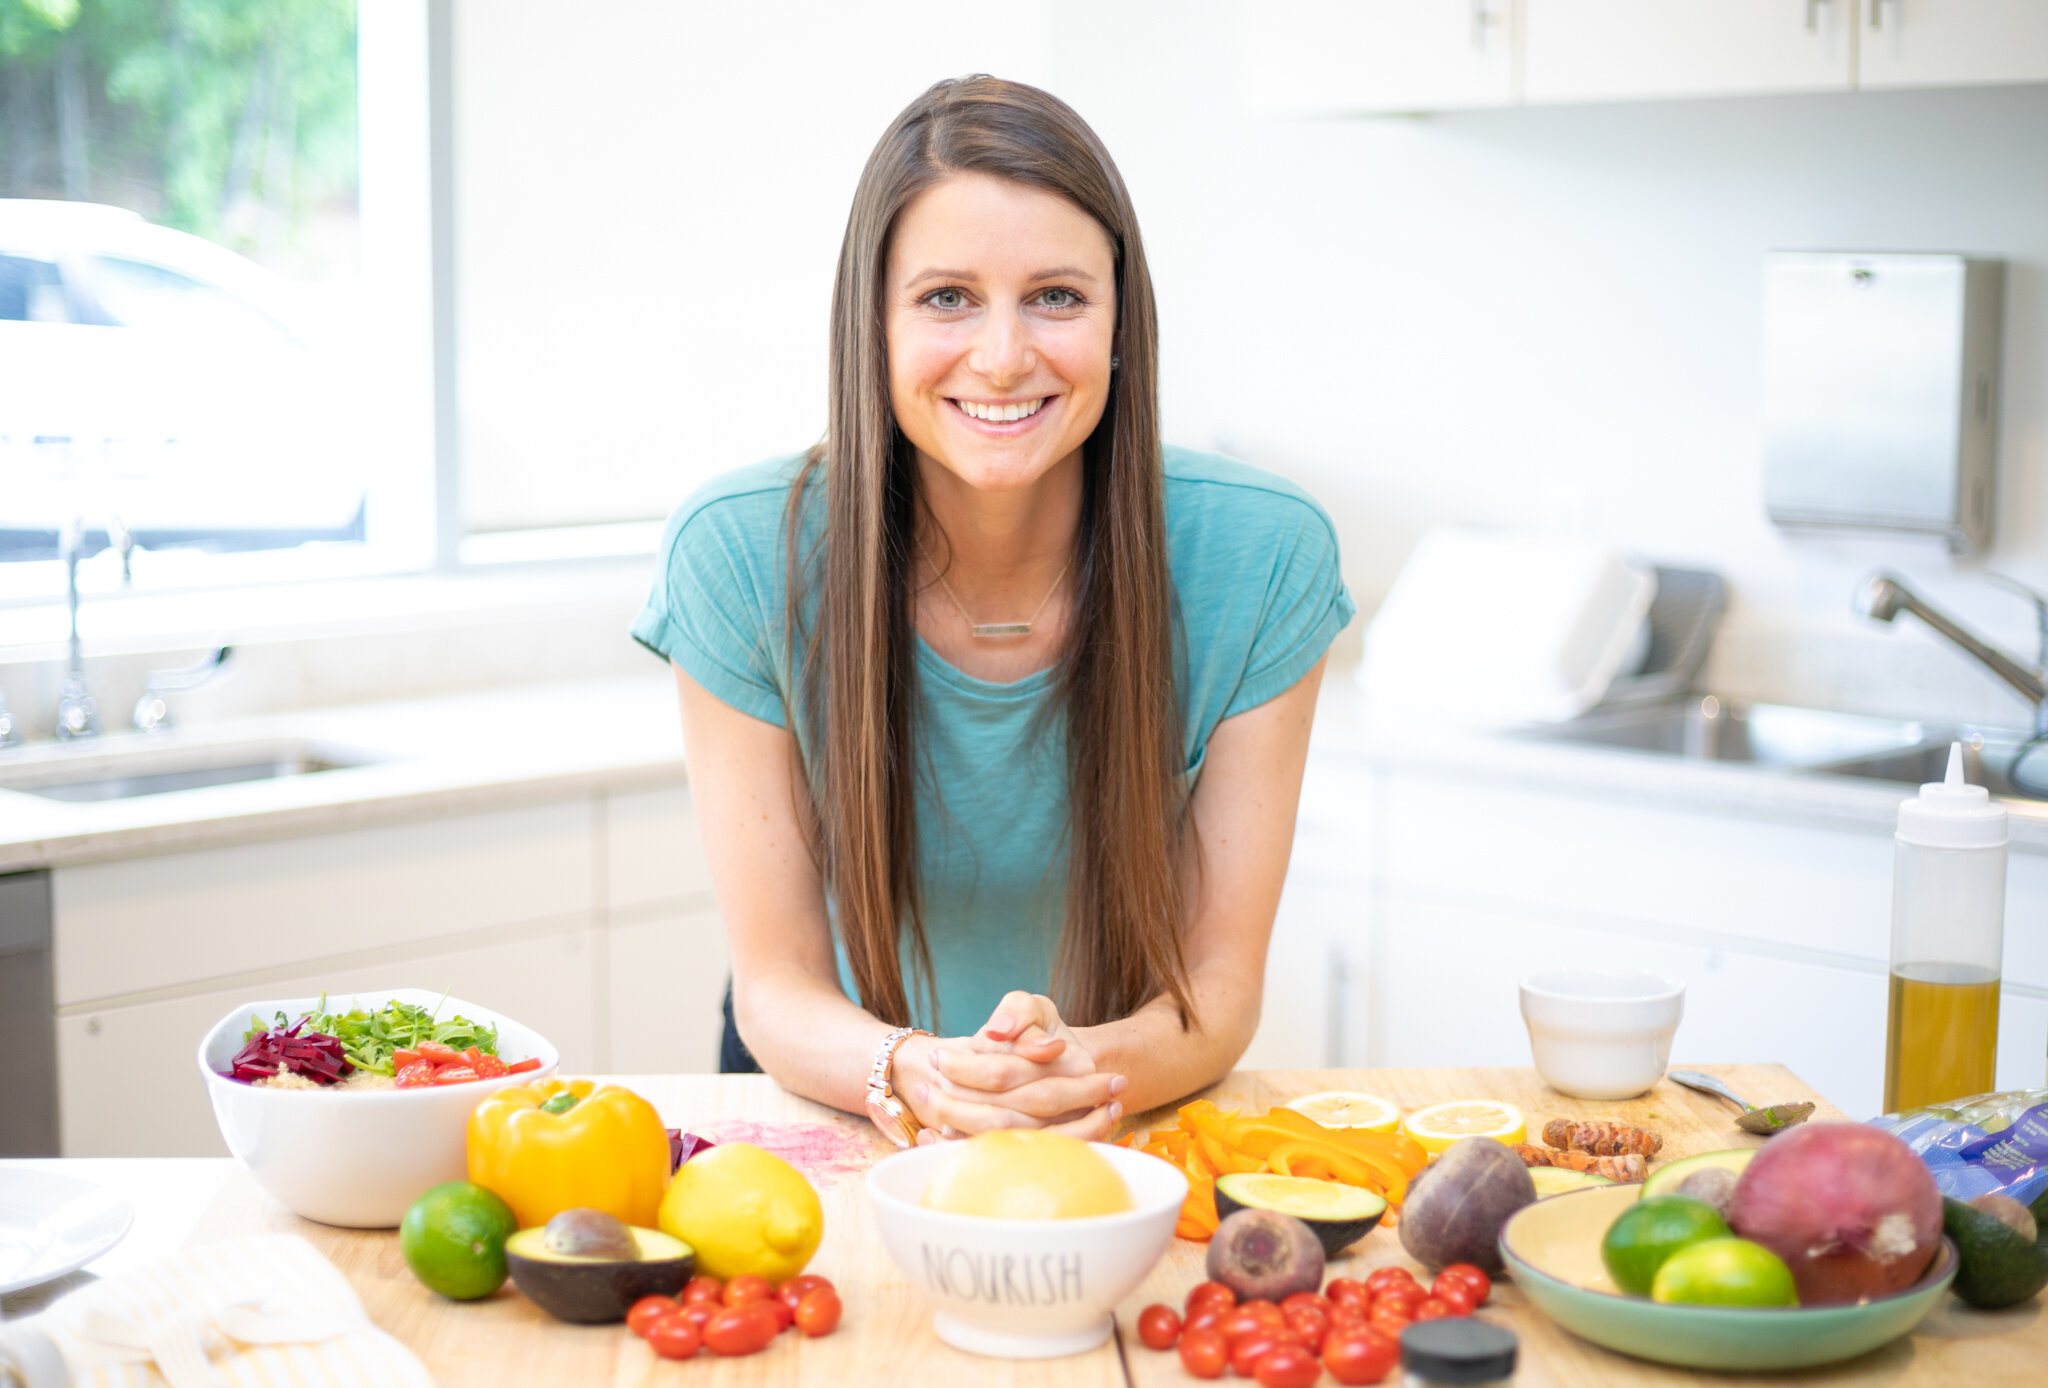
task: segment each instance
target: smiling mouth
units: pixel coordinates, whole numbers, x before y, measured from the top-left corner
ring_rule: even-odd
[[[958,399],[951,401],[957,408],[971,417],[990,423],[1009,423],[1032,417],[1044,406],[1047,397],[1026,401],[999,403],[984,403]]]

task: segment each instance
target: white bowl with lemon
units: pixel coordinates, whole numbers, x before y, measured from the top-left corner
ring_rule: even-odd
[[[1112,1331],[1112,1309],[1137,1287],[1168,1247],[1188,1187],[1184,1174],[1168,1163],[1132,1150],[1033,1131],[1011,1131],[905,1150],[875,1165],[865,1181],[883,1243],[907,1280],[933,1301],[938,1338],[966,1352],[1001,1358],[1047,1358],[1083,1353],[1106,1341]]]

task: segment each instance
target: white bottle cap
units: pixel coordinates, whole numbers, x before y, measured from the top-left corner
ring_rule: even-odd
[[[1963,776],[1961,742],[1952,743],[1945,781],[1922,785],[1918,797],[1900,803],[1897,839],[1925,847],[1959,849],[2006,846],[2008,839],[2007,814],[2003,807],[1992,802],[1986,787],[1966,783]]]

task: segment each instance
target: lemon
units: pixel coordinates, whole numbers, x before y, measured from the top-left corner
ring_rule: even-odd
[[[1477,1136],[1489,1137],[1510,1144],[1523,1142],[1526,1137],[1526,1127],[1523,1115],[1516,1107],[1497,1101],[1480,1099],[1449,1101],[1420,1109],[1408,1115],[1401,1125],[1410,1136],[1432,1154],[1441,1152],[1460,1139]]]
[[[658,1228],[696,1249],[698,1273],[724,1280],[750,1272],[777,1284],[800,1273],[823,1239],[823,1210],[816,1192],[800,1172],[777,1156],[749,1143],[735,1142],[715,1146],[692,1157],[679,1169],[660,1203]]]
[[[1133,1208],[1128,1186],[1105,1158],[1077,1138],[1034,1130],[1002,1130],[969,1137],[939,1168],[922,1194],[921,1205],[938,1211],[992,1218],[1050,1220],[1119,1213]]]
[[[491,1295],[508,1277],[505,1242],[518,1226],[509,1206],[492,1191],[466,1181],[452,1181],[431,1188],[408,1209],[400,1224],[400,1248],[405,1261],[422,1285],[453,1300],[469,1300]]]
[[[1720,1236],[1692,1244],[1671,1255],[1658,1271],[1652,1284],[1650,1296],[1656,1302],[1740,1306],[1797,1306],[1796,1285],[1787,1265],[1772,1251],[1746,1239]]]
[[[1399,1124],[1399,1110],[1392,1102],[1372,1095],[1343,1091],[1326,1091],[1289,1102],[1284,1106],[1325,1127],[1341,1129],[1357,1129],[1380,1134],[1392,1133]]]
[[[1680,1250],[1705,1240],[1729,1237],[1729,1228],[1714,1207],[1698,1200],[1676,1195],[1641,1198],[1613,1221],[1603,1238],[1601,1248],[1602,1261],[1618,1287],[1632,1296],[1649,1295],[1661,1267]]]

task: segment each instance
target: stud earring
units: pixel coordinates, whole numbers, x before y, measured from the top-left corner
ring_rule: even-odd
[[[1119,355],[1112,355],[1110,365],[1112,370],[1119,368],[1121,360]]]

